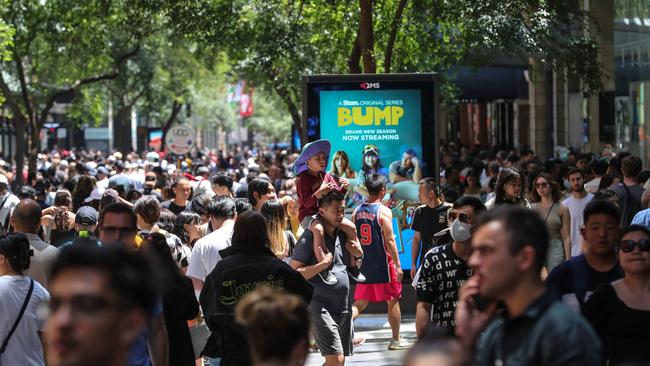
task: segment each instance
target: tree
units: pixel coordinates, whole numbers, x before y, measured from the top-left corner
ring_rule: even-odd
[[[599,61],[598,45],[586,25],[590,17],[580,7],[580,1],[474,0],[387,0],[383,1],[361,0],[357,2],[329,0],[273,1],[258,0],[246,1],[232,1],[230,7],[220,7],[221,1],[199,1],[190,5],[176,1],[173,6],[186,10],[210,5],[213,12],[202,17],[192,19],[193,26],[180,17],[175,18],[176,29],[214,52],[226,52],[232,64],[235,75],[267,90],[274,91],[284,103],[297,129],[301,131],[300,100],[300,75],[313,73],[438,72],[444,76],[451,66],[458,64],[482,65],[499,56],[525,59],[532,57],[543,60],[549,69],[567,69],[569,75],[582,81],[587,93],[600,90],[604,73]],[[209,25],[226,18],[230,28],[224,31],[221,26],[215,28]]]
[[[62,99],[72,99],[86,87],[107,80],[115,79],[126,62],[138,54],[141,42],[153,29],[157,15],[126,1],[109,2],[90,0],[82,2],[59,0],[40,1],[36,0],[13,0],[0,9],[1,21],[11,28],[11,42],[8,48],[10,57],[3,59],[0,77],[0,90],[13,115],[16,131],[16,164],[18,182],[22,182],[23,157],[27,151],[31,173],[36,169],[36,155],[39,149],[39,133],[47,119],[53,104]]]

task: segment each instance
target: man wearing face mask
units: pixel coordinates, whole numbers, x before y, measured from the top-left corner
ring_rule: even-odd
[[[430,323],[440,327],[452,328],[455,324],[454,319],[454,314],[458,299],[458,291],[465,281],[472,275],[472,271],[466,263],[471,253],[471,240],[473,223],[478,215],[487,209],[483,203],[475,197],[466,196],[457,199],[448,215],[448,220],[452,241],[444,245],[434,247],[425,254],[424,260],[414,281],[416,289],[417,304],[416,311],[416,333],[419,339],[426,334],[426,330]]]

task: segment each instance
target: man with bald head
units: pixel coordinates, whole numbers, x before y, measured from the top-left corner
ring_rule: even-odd
[[[41,284],[43,287],[48,288],[48,282],[50,269],[58,254],[58,249],[44,241],[37,235],[40,226],[41,212],[41,207],[35,200],[29,199],[24,199],[18,203],[13,212],[11,219],[11,224],[15,232],[26,234],[30,244],[30,248],[33,252],[30,262],[30,266],[25,272],[25,274]]]

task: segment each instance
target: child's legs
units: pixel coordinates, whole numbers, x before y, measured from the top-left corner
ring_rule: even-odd
[[[347,218],[343,218],[339,228],[343,231],[346,236],[347,241],[353,241],[351,242],[357,241],[357,237],[356,228],[355,224]]]
[[[356,231],[356,227],[354,223],[346,218],[344,218],[339,228],[343,231],[346,236],[348,242],[357,242],[358,240]],[[348,255],[348,267],[356,267],[356,258],[352,255]]]
[[[323,261],[323,254],[327,254],[329,252],[325,244],[324,235],[324,229],[321,223],[318,219],[314,219],[309,226],[309,230],[313,232],[313,248],[314,254],[318,262]]]

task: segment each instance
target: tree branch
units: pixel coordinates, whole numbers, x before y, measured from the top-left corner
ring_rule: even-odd
[[[22,59],[19,54],[16,47],[13,45],[12,49],[14,56],[14,62],[16,66],[22,94],[23,102],[25,106],[27,114],[32,118],[33,114],[33,109],[30,97],[28,92],[27,87],[24,69],[22,63]]]
[[[348,61],[349,72],[353,74],[360,74],[362,71],[360,65],[361,53],[361,49],[359,39],[359,34],[357,33]]]
[[[371,0],[359,0],[360,8],[359,36],[359,40],[362,58],[363,68],[364,73],[376,73],[376,65],[374,57],[374,46],[373,23],[373,4]]]
[[[139,98],[143,96],[145,92],[145,88],[143,88],[130,102],[126,103],[126,107],[131,108],[132,108]]]
[[[15,116],[23,116],[23,113],[12,92],[9,88],[4,79],[1,72],[0,74],[0,90],[4,96]]]
[[[44,123],[50,110],[57,99],[67,96],[73,96],[76,91],[82,86],[105,80],[115,79],[119,74],[119,67],[130,58],[135,56],[139,51],[139,46],[119,57],[116,61],[111,72],[83,79],[75,81],[72,85],[65,89],[59,91],[53,94],[49,97],[45,106],[42,110],[40,117],[37,122],[37,126],[32,127],[40,129]]]
[[[163,127],[163,130],[167,130],[175,120],[183,105],[179,103],[175,100],[174,99],[172,106],[171,114],[165,123]]]
[[[397,32],[400,26],[402,14],[408,0],[400,0],[400,1],[397,7],[395,15],[392,22],[388,40],[386,48],[384,65],[385,69],[385,73],[390,73],[391,64],[392,58],[392,54],[395,42],[397,36]]]

